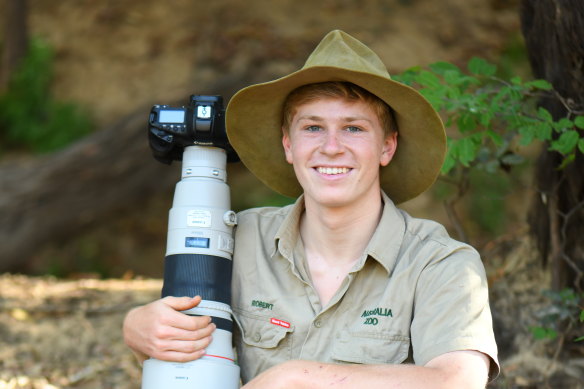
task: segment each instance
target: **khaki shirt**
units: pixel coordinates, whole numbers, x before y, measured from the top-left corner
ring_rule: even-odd
[[[315,360],[332,363],[384,364],[413,363],[423,365],[443,353],[460,350],[479,350],[492,358],[490,377],[494,378],[498,372],[497,349],[493,332],[485,271],[478,254],[472,247],[451,239],[441,225],[431,221],[413,218],[398,208],[383,194],[385,204],[380,222],[364,253],[328,304],[323,307],[309,277],[298,223],[305,206],[302,197],[293,205],[282,208],[265,208],[251,209],[240,213],[235,238],[235,251],[232,290],[232,306],[237,324],[234,330],[234,340],[244,383],[268,368],[291,359]]]

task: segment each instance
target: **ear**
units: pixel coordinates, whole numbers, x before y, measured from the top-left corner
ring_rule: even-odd
[[[392,159],[396,151],[397,147],[397,143],[398,133],[394,132],[386,137],[384,141],[382,150],[382,154],[380,158],[380,165],[383,167],[388,165]]]
[[[292,158],[292,147],[289,132],[282,128],[282,141],[283,147],[285,152],[286,160],[289,164],[292,164],[293,159]]]

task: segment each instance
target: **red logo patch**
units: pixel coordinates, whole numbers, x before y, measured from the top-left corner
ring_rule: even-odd
[[[273,318],[270,319],[271,324],[277,325],[286,328],[290,328],[290,323],[287,322],[279,319]]]

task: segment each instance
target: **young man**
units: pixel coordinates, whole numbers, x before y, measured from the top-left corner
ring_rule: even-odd
[[[394,206],[418,195],[433,183],[441,166],[445,149],[444,128],[435,111],[416,91],[391,80],[381,60],[367,47],[342,31],[333,31],[324,38],[301,70],[275,81],[245,88],[233,97],[227,109],[227,127],[230,141],[247,167],[271,188],[290,196],[299,196],[295,204],[284,208],[260,208],[240,212],[235,238],[232,304],[237,325],[234,338],[245,388],[393,387],[408,388],[482,388],[498,368],[484,269],[475,249],[449,238],[440,224],[413,218]],[[190,298],[166,298],[131,311],[124,322],[125,341],[140,357],[150,356],[164,360],[187,361],[203,356],[215,328],[208,318],[186,316],[177,312],[197,305],[201,298]]]

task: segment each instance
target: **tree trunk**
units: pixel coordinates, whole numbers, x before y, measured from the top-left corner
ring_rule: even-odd
[[[127,207],[160,191],[168,192],[180,178],[180,163],[173,163],[173,168],[155,161],[149,148],[147,134],[148,106],[139,109],[108,128],[100,130],[66,149],[51,155],[1,163],[0,169],[0,272],[22,269],[40,247],[46,242],[72,237],[83,228],[104,220],[115,211]],[[222,78],[220,82],[198,85],[197,93],[223,94],[226,102],[233,92],[249,82],[249,77],[240,74]],[[188,95],[179,102],[159,102],[173,105],[184,105],[188,103]],[[261,70],[255,69],[257,76],[262,77]]]
[[[2,62],[0,68],[0,93],[5,90],[13,73],[18,67],[20,63],[26,54],[28,47],[27,16],[27,0],[4,0],[4,32],[3,45]]]
[[[549,151],[545,145],[536,165],[535,178],[538,193],[530,211],[529,219],[533,234],[543,259],[551,266],[552,280],[552,289],[557,291],[570,286],[579,291],[584,290],[584,222],[584,159],[582,154],[577,152],[576,160],[564,169],[559,169],[562,162],[562,156],[556,152]],[[522,28],[534,77],[548,80],[565,101],[553,97],[542,99],[539,104],[550,112],[555,119],[565,117],[569,111],[576,111],[584,115],[584,8],[580,0],[523,0],[521,4],[521,18]]]

